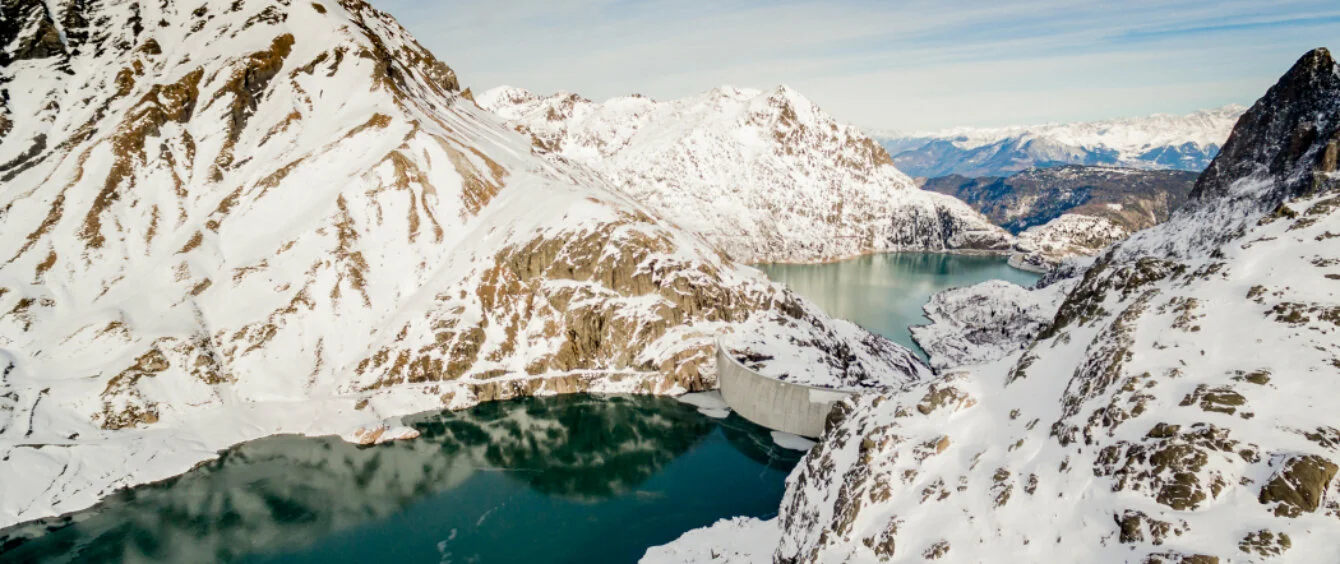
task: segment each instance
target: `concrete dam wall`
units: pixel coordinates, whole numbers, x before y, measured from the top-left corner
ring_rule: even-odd
[[[835,403],[855,393],[788,383],[756,373],[745,366],[718,343],[717,348],[717,371],[722,396],[731,409],[749,421],[767,428],[805,437],[816,438],[822,435],[828,415]]]

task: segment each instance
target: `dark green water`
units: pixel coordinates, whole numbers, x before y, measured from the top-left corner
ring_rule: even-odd
[[[1009,267],[1005,257],[920,253],[900,253],[867,256],[843,262],[817,265],[756,265],[774,280],[785,284],[818,304],[831,315],[844,318],[891,339],[924,355],[912,340],[908,327],[928,323],[921,309],[934,294],[947,289],[1000,279],[1029,287],[1039,279],[1039,275]]]
[[[419,439],[374,447],[357,447],[335,439],[272,437],[234,448],[215,461],[167,482],[119,493],[90,511],[0,531],[0,562],[191,562],[307,563],[348,562],[519,563],[635,562],[648,547],[671,541],[684,532],[735,515],[770,517],[776,513],[787,476],[802,454],[776,448],[767,432],[734,416],[722,421],[700,415],[694,407],[667,398],[566,396],[481,405],[465,412],[424,415],[406,421],[423,433]]]

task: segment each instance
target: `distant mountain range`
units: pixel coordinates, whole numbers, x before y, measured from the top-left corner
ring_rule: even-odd
[[[997,128],[958,128],[930,133],[869,132],[892,156],[895,166],[910,176],[932,178],[957,174],[968,177],[987,176],[1004,176],[1031,168],[1064,165],[1103,165],[1147,169],[1203,171],[1218,153],[1245,108],[1236,104],[1179,116],[1158,114],[1150,116],[1090,122]]]

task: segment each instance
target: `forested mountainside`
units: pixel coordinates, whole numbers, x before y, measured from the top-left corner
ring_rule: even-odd
[[[1185,171],[1154,171],[1107,167],[1063,166],[1051,168],[1035,168],[1011,176],[972,178],[950,176],[926,180],[925,189],[952,195],[967,202],[997,224],[1018,235],[1016,246],[1018,259],[1031,268],[1046,270],[1065,258],[1096,255],[1108,246],[1136,232],[1167,220],[1172,212],[1184,204],[1199,175]]]
[[[1105,218],[1131,232],[1147,228],[1167,220],[1173,211],[1185,203],[1200,174],[1186,171],[1151,171],[1106,167],[1064,166],[1060,167],[1032,169],[1009,176],[972,178],[951,176],[929,179],[923,184],[923,188],[957,197],[982,212],[993,222],[1017,235],[1031,227],[1043,225],[1067,213]]]

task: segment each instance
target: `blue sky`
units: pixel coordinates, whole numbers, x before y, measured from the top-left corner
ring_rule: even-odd
[[[478,92],[504,83],[541,92],[572,91],[597,100],[635,92],[663,99],[694,94],[724,84],[762,88],[784,83],[796,88],[838,118],[862,126],[910,131],[965,125],[988,126],[1097,119],[1157,113],[1180,113],[1232,103],[1251,104],[1306,50],[1320,46],[1340,48],[1340,3],[1334,0],[1226,1],[1089,1],[1039,0],[1005,3],[984,0],[948,1],[622,0],[500,0],[489,2],[446,0],[372,0],[373,4],[395,16]]]

